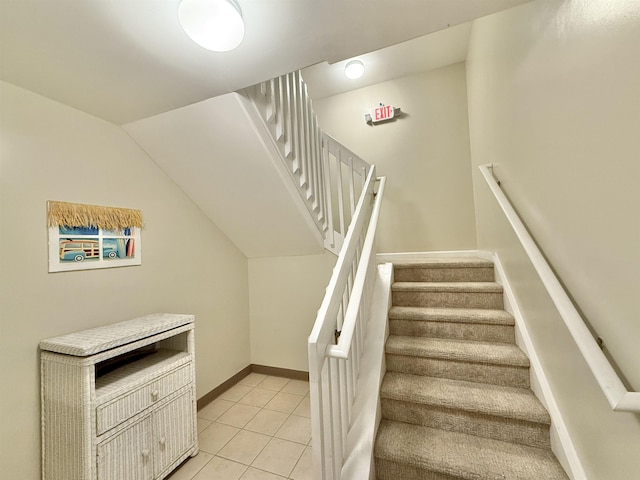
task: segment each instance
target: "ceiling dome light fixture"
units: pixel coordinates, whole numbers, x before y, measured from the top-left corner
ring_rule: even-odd
[[[218,52],[226,52],[234,49],[242,42],[244,35],[244,24],[240,8],[235,0],[182,0],[178,8],[178,15],[180,23],[183,29],[194,42],[206,49]]]
[[[347,63],[345,67],[345,75],[350,79],[357,79],[361,77],[364,73],[364,65],[362,61],[358,60],[352,60]]]

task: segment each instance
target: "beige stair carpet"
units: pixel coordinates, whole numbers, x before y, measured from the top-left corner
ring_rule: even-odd
[[[568,479],[565,473],[550,449],[550,417],[529,387],[529,360],[515,344],[514,318],[503,309],[503,288],[495,282],[492,262],[477,258],[438,258],[418,263],[405,263],[394,266],[395,283],[392,287],[393,305],[389,313],[389,337],[386,347],[387,372],[381,387],[382,420],[376,441],[375,461],[377,480],[542,480]]]

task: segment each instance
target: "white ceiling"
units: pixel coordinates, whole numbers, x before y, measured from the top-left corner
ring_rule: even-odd
[[[348,79],[344,74],[344,68],[351,58],[331,64],[324,62],[313,65],[302,70],[303,78],[313,99],[318,99],[345,92],[350,90],[380,83],[392,79],[428,71],[464,61],[466,56],[472,21],[449,28],[355,57],[365,64],[365,73],[360,79],[354,80]]]
[[[468,27],[460,27],[413,45],[409,42],[384,56],[372,52],[524,3],[530,0],[239,0],[245,20],[246,37],[238,49],[224,53],[209,52],[194,44],[181,30],[177,17],[178,0],[0,0],[0,79],[33,91],[119,125],[128,123],[243,88],[284,73],[320,64],[306,71],[312,95],[322,96],[396,77],[413,69],[446,65],[465,58]],[[363,55],[368,65],[367,77],[359,83],[345,84],[342,79],[334,80],[342,65],[330,65]]]

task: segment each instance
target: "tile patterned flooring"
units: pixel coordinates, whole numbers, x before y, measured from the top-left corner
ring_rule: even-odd
[[[199,454],[185,461],[167,480],[311,480],[311,437],[309,389],[308,382],[252,373],[198,412],[198,428]]]

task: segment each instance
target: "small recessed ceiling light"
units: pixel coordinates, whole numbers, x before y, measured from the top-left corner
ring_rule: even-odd
[[[350,79],[357,79],[361,77],[364,73],[364,65],[362,61],[358,60],[354,60],[347,63],[345,67],[345,75]]]
[[[219,52],[224,52],[234,49],[242,42],[244,35],[244,25],[240,8],[235,0],[182,0],[178,8],[178,17],[183,29],[193,41],[208,50]]]

